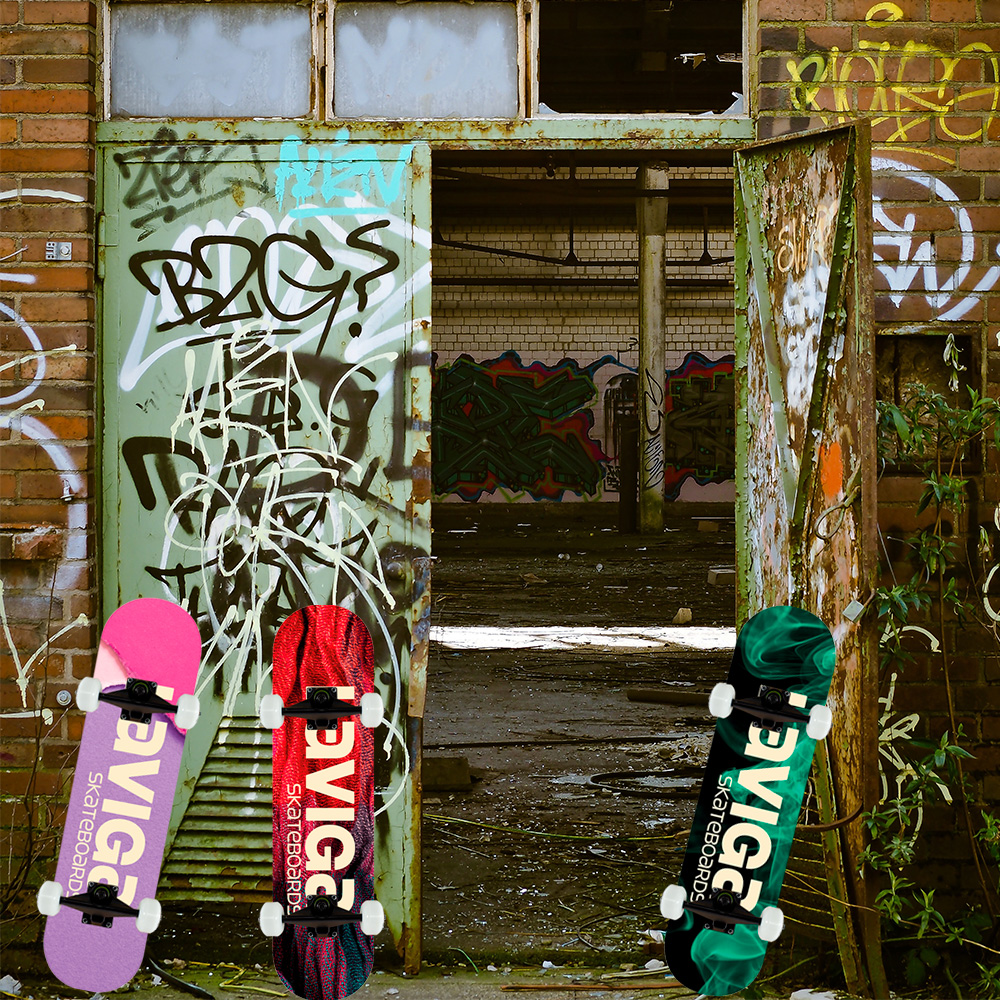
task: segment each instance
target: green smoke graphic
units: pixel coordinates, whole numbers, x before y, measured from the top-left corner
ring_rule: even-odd
[[[807,695],[809,706],[825,701],[835,666],[835,648],[828,627],[811,613],[790,606],[765,609],[748,621],[739,635],[732,677],[742,656],[742,670],[762,683],[771,683]],[[744,988],[754,980],[762,965],[767,944],[759,938],[756,925],[739,924],[731,934],[705,929],[692,938],[692,958],[704,982],[700,984],[684,983],[711,996],[724,996]],[[777,904],[803,794],[811,766],[815,742],[806,736],[804,723],[794,723],[799,732],[792,754],[779,765],[788,767],[788,778],[780,784],[767,784],[782,796],[778,822],[764,827],[771,839],[771,853],[764,865],[751,873],[764,884],[753,913],[758,916],[766,906]],[[718,771],[722,779],[731,778],[730,791],[733,801],[758,806],[764,805],[737,781],[741,772],[776,766],[770,760],[758,761],[744,757],[749,719],[735,710],[733,715],[718,724],[716,737],[745,761],[744,765]],[[712,758],[719,760],[714,743],[705,780],[716,781]]]

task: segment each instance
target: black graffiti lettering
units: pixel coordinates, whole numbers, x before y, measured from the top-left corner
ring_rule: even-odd
[[[386,262],[375,271],[369,272],[355,280],[354,287],[357,297],[359,313],[365,309],[368,303],[367,284],[386,274],[393,272],[399,266],[400,258],[395,252],[376,243],[361,238],[364,234],[373,230],[389,226],[389,220],[380,220],[357,228],[347,235],[346,240],[347,245],[353,249],[367,250],[382,258]]]
[[[143,229],[154,220],[170,222],[201,207],[242,192],[243,197],[247,186],[263,194],[268,193],[265,167],[260,161],[255,147],[251,147],[249,170],[244,169],[242,176],[215,177],[212,192],[205,192],[207,178],[224,164],[224,160],[236,149],[246,150],[246,146],[223,146],[207,143],[182,143],[174,130],[168,127],[159,129],[152,143],[144,147],[141,152],[131,150],[115,154],[114,160],[123,179],[131,182],[122,195],[122,203],[129,208],[138,208],[151,202],[157,206],[150,211],[132,218],[130,223],[133,228]],[[182,204],[178,203],[185,198],[192,199]],[[140,235],[140,241],[152,233]],[[251,179],[251,171],[257,176]]]
[[[336,262],[315,232],[308,229],[303,236],[275,233],[258,243],[248,238],[233,236],[199,236],[193,240],[189,251],[143,251],[132,255],[128,269],[145,290],[157,296],[167,291],[176,305],[180,317],[159,322],[156,328],[159,333],[196,323],[208,330],[223,324],[270,317],[286,323],[302,321],[326,309],[326,319],[315,352],[321,355],[352,277],[346,268],[330,280],[302,280],[300,275],[321,272],[321,278],[336,270]],[[359,234],[389,224],[386,220],[357,228],[344,239],[354,249],[369,250],[386,263],[355,281],[359,311],[367,306],[366,283],[399,267],[400,258],[395,252],[360,238]],[[227,292],[220,290],[209,256],[223,247],[238,258],[230,261],[230,274],[235,275]],[[273,252],[305,258],[295,274],[287,266],[271,268],[267,256]],[[284,306],[289,288],[305,293],[298,307]],[[273,291],[269,284],[269,275],[275,270],[282,283]]]

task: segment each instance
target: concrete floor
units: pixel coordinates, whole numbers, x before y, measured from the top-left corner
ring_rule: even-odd
[[[734,632],[734,587],[707,584],[709,567],[734,563],[735,543],[731,508],[686,509],[671,518],[662,536],[621,535],[612,505],[557,505],[530,507],[441,505],[434,511],[432,637],[425,722],[425,758],[466,757],[474,779],[470,791],[424,793],[424,942],[431,957],[459,947],[471,955],[562,961],[643,960],[643,931],[662,926],[657,903],[663,887],[677,871],[712,729],[706,706],[708,690],[728,669]],[[672,630],[673,642],[641,634],[641,628],[668,626],[680,607],[692,609],[691,624]],[[676,693],[680,704],[644,703],[627,699],[630,687]],[[586,635],[586,629],[632,628],[632,635]],[[523,648],[478,648],[517,640]],[[462,630],[495,626],[485,638]],[[719,649],[689,646],[693,637]],[[612,790],[628,783],[637,786],[624,793]]]

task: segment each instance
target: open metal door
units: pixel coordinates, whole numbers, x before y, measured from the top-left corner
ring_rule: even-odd
[[[420,748],[429,619],[430,157],[427,145],[353,144],[345,132],[312,131],[251,142],[228,139],[210,122],[177,136],[165,126],[148,142],[103,145],[99,260],[102,320],[102,591],[105,612],[140,595],[169,597],[185,606],[199,623],[204,645],[200,691],[204,717],[189,739],[161,890],[167,900],[255,902],[271,898],[270,737],[255,722],[259,698],[269,692],[272,637],[285,616],[302,605],[336,603],[350,607],[366,622],[376,647],[376,684],[385,699],[388,723],[377,743],[376,887],[396,946],[409,970],[420,967]]]
[[[877,914],[863,908],[873,906],[873,880],[860,877],[858,860],[865,838],[859,811],[876,805],[878,796],[877,665],[873,615],[844,614],[853,601],[867,602],[874,584],[876,546],[872,303],[870,150],[867,125],[855,124],[758,144],[735,155],[737,330],[737,625],[767,605],[795,605],[816,614],[831,627],[839,656],[829,699],[834,718],[832,736],[818,746],[814,776],[822,823],[833,825],[822,836],[836,934],[849,989],[864,995],[888,996],[881,964]]]

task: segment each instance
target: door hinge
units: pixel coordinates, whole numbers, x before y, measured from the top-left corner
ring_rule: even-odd
[[[96,275],[98,280],[104,280],[106,273],[106,247],[118,246],[118,213],[112,213],[100,212],[97,218],[97,230]]]

